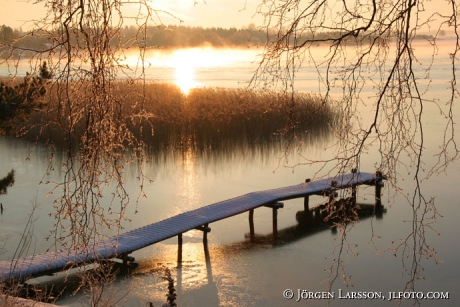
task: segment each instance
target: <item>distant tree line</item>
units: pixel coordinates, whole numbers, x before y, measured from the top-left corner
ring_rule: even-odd
[[[133,40],[132,37],[138,37],[139,29],[137,26],[126,26],[120,29],[122,35],[119,36],[111,42],[115,45],[121,43],[126,47],[169,48],[182,48],[203,46],[222,47],[243,47],[264,45],[271,36],[275,35],[275,29],[272,31],[261,30],[253,24],[247,25],[249,26],[238,29],[234,27],[230,28],[214,27],[208,28],[184,26],[180,25],[160,26],[149,26],[144,29],[146,35],[142,35],[142,39]],[[0,28],[0,57],[5,57],[11,56],[11,46],[27,51],[30,50],[43,51],[48,49],[51,45],[49,33],[41,33],[38,31],[30,32],[25,32],[21,29],[14,29],[3,24]],[[297,42],[304,40],[327,41],[341,36],[340,31],[332,31],[330,32],[312,33],[301,37],[297,37]],[[420,39],[429,39],[433,37],[428,35],[417,36]],[[123,37],[132,39],[123,40]]]
[[[145,42],[135,42],[141,46],[152,47],[175,48],[194,47],[208,45],[215,47],[236,46],[247,46],[260,45],[265,43],[267,39],[267,35],[264,31],[257,30],[254,24],[250,24],[249,26],[241,29],[233,28],[223,28],[219,27],[207,28],[198,27],[178,26],[175,25],[171,26],[148,27],[146,30]],[[134,26],[126,26],[123,30],[127,37],[133,37],[134,34],[140,30]]]
[[[194,47],[207,45],[215,47],[221,47],[228,46],[232,47],[241,46],[250,46],[264,44],[267,39],[267,35],[264,31],[257,30],[254,24],[250,24],[249,26],[241,29],[233,28],[210,28],[179,26],[174,25],[170,26],[149,26],[144,29],[146,35],[142,35],[142,39],[133,40],[132,37],[139,37],[139,28],[135,26],[126,26],[120,29],[121,34],[112,40],[111,44],[117,44],[121,43],[126,47],[134,47],[138,46],[142,47],[177,48]],[[0,56],[4,58],[12,55],[11,47],[21,50],[40,51],[44,51],[50,48],[52,42],[49,39],[49,33],[40,33],[40,31],[29,32],[25,32],[21,29],[14,29],[3,24],[0,28]],[[60,33],[56,33],[58,37]],[[79,39],[83,39],[82,35]]]
[[[10,27],[5,25],[0,25],[0,57],[5,58],[9,57],[17,52],[13,48],[20,48],[24,49],[41,51],[45,50],[50,46],[50,42],[47,37],[47,36],[32,32],[31,33],[25,32],[21,29],[14,29]]]

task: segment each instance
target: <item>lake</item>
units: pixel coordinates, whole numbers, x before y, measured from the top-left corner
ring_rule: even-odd
[[[414,182],[411,170],[400,170],[404,175],[397,185],[404,193],[398,194],[388,185],[384,188],[383,201],[386,210],[381,217],[366,215],[359,222],[348,226],[346,236],[319,223],[313,227],[298,224],[296,213],[303,210],[303,199],[286,201],[284,208],[278,211],[279,240],[274,244],[269,240],[272,229],[272,211],[266,207],[255,210],[254,225],[259,239],[252,243],[246,236],[249,231],[248,214],[243,214],[211,224],[212,231],[208,235],[209,249],[205,254],[200,231],[191,231],[184,235],[182,266],[177,267],[177,238],[170,239],[133,253],[139,266],[128,276],[122,274],[107,292],[109,300],[120,300],[115,306],[145,306],[148,301],[159,307],[165,300],[167,285],[162,279],[165,268],[169,268],[176,283],[179,306],[347,306],[411,306],[415,299],[401,300],[405,296],[434,293],[448,293],[450,299],[420,299],[421,306],[456,306],[459,299],[460,248],[458,218],[460,214],[458,185],[460,166],[456,160],[446,172],[422,182],[423,193],[428,197],[435,197],[436,208],[440,216],[435,220],[425,220],[415,237],[410,236],[414,229],[412,210],[404,196],[412,197]],[[137,228],[182,212],[251,192],[300,183],[314,175],[318,168],[305,166],[289,167],[304,162],[303,156],[313,159],[326,156],[333,137],[329,136],[304,144],[301,150],[291,154],[286,161],[283,157],[284,147],[278,143],[262,146],[257,144],[204,152],[185,151],[156,153],[144,168],[145,174],[154,181],[146,186],[147,198],[141,198],[136,215],[134,205],[127,209],[131,223],[124,224],[126,230]],[[11,259],[14,255],[33,206],[37,205],[33,217],[34,222],[27,253],[44,252],[52,244],[45,240],[54,221],[48,214],[52,211],[52,197],[44,197],[52,187],[39,181],[61,182],[62,178],[58,171],[45,175],[50,156],[47,148],[37,146],[31,153],[32,145],[21,140],[0,137],[0,176],[13,168],[16,172],[16,182],[0,200],[5,208],[0,220],[0,236],[3,246],[1,260]],[[185,93],[194,86],[246,86],[255,68],[254,58],[259,50],[230,50],[194,49],[172,52],[152,51],[147,58],[151,64],[146,77],[177,83]],[[426,154],[423,158],[428,165],[434,161],[433,154],[443,132],[443,119],[436,106],[426,103],[425,112],[430,115],[425,121]],[[443,97],[449,77],[448,58],[441,55],[432,72],[433,80],[428,97]],[[316,74],[306,71],[297,80],[301,91],[317,91]],[[85,305],[85,297],[67,290],[56,304],[70,306]],[[411,270],[423,270],[424,279],[415,281],[416,294],[399,294],[411,280]],[[371,206],[374,202],[374,187],[359,187],[358,203]],[[414,258],[423,240],[436,251],[437,259]],[[133,195],[137,194],[136,165],[126,170],[126,185]],[[362,171],[375,172],[376,149],[371,149],[363,158]],[[61,284],[62,276],[37,278],[34,282]],[[326,200],[321,197],[312,197],[310,204],[319,204]],[[402,243],[407,245],[395,254],[390,250]],[[285,299],[286,290],[293,290],[293,299]],[[373,96],[370,85],[361,95]],[[422,54],[420,60],[429,59],[429,53]],[[348,286],[343,281],[343,276],[349,276]],[[365,294],[374,299],[357,299]],[[456,117],[460,116],[459,111],[454,109]],[[55,161],[58,170],[59,154]],[[390,295],[397,298],[389,301]]]

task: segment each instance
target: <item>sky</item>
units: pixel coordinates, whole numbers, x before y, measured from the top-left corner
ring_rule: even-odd
[[[239,28],[258,21],[261,22],[261,19],[253,18],[257,5],[262,1],[244,0],[152,0],[152,7],[165,10],[175,15],[184,21],[182,25],[191,26],[214,27],[235,27]],[[0,0],[0,25],[4,24],[16,28],[27,28],[27,22],[34,19],[39,19],[44,16],[45,10],[43,4],[33,4],[34,1],[28,0]],[[163,21],[165,25],[174,24],[179,24],[177,20],[170,19],[163,15]]]
[[[217,27],[222,27],[226,28],[233,27],[241,28],[250,24],[262,25],[263,20],[260,15],[254,16],[256,12],[258,4],[265,2],[262,0],[147,0],[154,8],[172,13],[183,20],[183,25],[188,26]],[[0,25],[4,24],[16,28],[28,29],[27,22],[39,19],[44,15],[45,11],[43,4],[32,4],[37,0],[0,0]],[[426,14],[430,14],[436,10],[447,11],[448,5],[448,0],[425,0],[423,3],[425,8]],[[163,13],[163,24],[168,25],[175,24],[179,24],[178,20],[170,19]],[[133,10],[132,14],[136,14],[137,10]],[[334,4],[336,0],[331,0]]]

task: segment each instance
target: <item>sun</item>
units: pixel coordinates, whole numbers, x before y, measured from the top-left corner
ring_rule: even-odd
[[[236,50],[222,51],[218,51],[205,47],[203,48],[180,49],[172,50],[150,50],[146,56],[146,60],[150,66],[157,68],[167,68],[167,74],[159,75],[155,74],[155,78],[167,80],[177,85],[184,94],[188,95],[192,88],[203,87],[206,81],[206,86],[212,86],[213,83],[218,83],[220,79],[208,80],[206,78],[213,69],[220,67],[229,67],[235,63],[241,58],[249,56]],[[138,59],[134,58],[128,57],[127,63],[136,67]]]

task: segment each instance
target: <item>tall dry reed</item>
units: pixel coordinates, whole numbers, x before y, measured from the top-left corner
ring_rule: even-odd
[[[318,95],[306,93],[296,93],[293,97],[272,91],[231,88],[193,88],[188,95],[183,94],[178,87],[172,84],[154,82],[145,84],[120,81],[117,85],[116,93],[120,100],[118,116],[123,117],[127,129],[151,149],[192,147],[199,149],[222,147],[232,143],[253,143],[268,142],[294,136],[299,137],[323,133],[340,119],[340,113],[332,108],[328,102]],[[33,116],[21,129],[27,138],[50,142],[59,146],[64,144],[71,135],[77,140],[86,127],[83,119],[75,126],[74,131],[70,134],[62,128],[71,119],[63,106],[58,106],[51,90],[48,107]],[[148,114],[147,118],[139,114]]]

